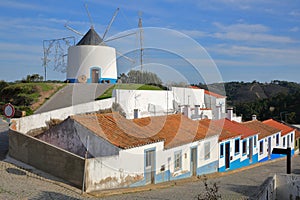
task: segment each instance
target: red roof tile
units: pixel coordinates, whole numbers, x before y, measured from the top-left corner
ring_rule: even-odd
[[[143,145],[160,141],[164,141],[165,148],[171,148],[177,146],[204,139],[207,136],[216,135],[219,133],[211,129],[210,129],[198,122],[187,118],[187,117],[180,114],[164,116],[142,118],[131,120],[126,119],[117,113],[102,114],[98,114],[83,115],[77,115],[70,117],[99,136],[107,140],[114,145],[124,149]]]
[[[255,130],[259,132],[258,140],[259,138],[259,140],[268,136],[272,135],[281,131],[281,130],[276,128],[263,123],[257,120],[251,120],[253,121],[244,122],[243,124],[249,128]]]
[[[241,136],[241,140],[242,139],[258,134],[258,132],[254,130],[248,128],[244,125],[235,121],[231,121],[228,119],[222,119],[218,120],[215,120],[214,123],[216,123],[217,126],[224,127],[222,128],[228,132],[222,132],[222,134],[220,136],[219,141],[236,137]]]
[[[276,128],[281,130],[281,135],[283,136],[293,131],[294,129],[295,131],[295,129],[288,126],[282,123],[276,121],[272,119],[268,119],[268,120],[263,121],[263,123]]]
[[[217,98],[226,98],[226,96],[223,96],[219,94],[206,90],[204,90],[204,92],[205,94],[213,96]]]

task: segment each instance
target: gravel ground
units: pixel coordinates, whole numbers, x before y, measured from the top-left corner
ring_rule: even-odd
[[[96,199],[96,197],[88,196],[82,196],[80,190],[63,183],[56,178],[42,172],[27,167],[23,167],[20,163],[16,163],[11,159],[4,159],[8,148],[7,124],[0,119],[0,199],[88,199]],[[210,186],[216,183],[219,193],[223,199],[255,199],[256,196],[263,187],[265,181],[276,173],[285,173],[286,169],[286,159],[279,160],[261,164],[237,171],[228,173],[209,176],[207,181]],[[130,200],[135,199],[155,199],[159,200],[190,199],[196,199],[199,194],[204,195],[205,191],[204,186],[204,181],[196,178],[192,178],[166,184],[152,185],[142,189],[138,188],[130,190],[114,190],[105,193],[106,194],[118,192],[117,195],[103,197],[100,199],[113,200],[126,199]],[[295,156],[292,160],[292,173],[300,174],[300,156]],[[96,193],[101,197],[104,193]]]

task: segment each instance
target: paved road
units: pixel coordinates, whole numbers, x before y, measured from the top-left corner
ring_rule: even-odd
[[[7,159],[4,161],[2,156],[0,160],[0,199],[85,199],[95,199],[97,198],[82,196],[80,194],[80,190],[72,187],[60,182],[53,181],[55,178],[39,172],[35,170],[25,170],[13,164],[8,163]],[[262,186],[267,178],[272,177],[276,173],[286,173],[285,159],[271,162],[261,165],[222,176],[216,176],[212,178],[209,178],[208,183],[211,184],[216,183],[219,188],[219,192],[223,199],[255,199],[256,195],[262,188]],[[148,191],[123,194],[101,198],[107,200],[116,200],[123,199],[127,200],[138,199],[174,200],[179,199],[196,199],[197,195],[205,192],[203,181],[195,178],[191,179],[188,179],[167,185],[169,186],[162,189],[157,189],[157,184]],[[0,118],[0,155],[7,153],[7,124],[3,123]],[[292,159],[292,172],[296,174],[300,174],[300,156],[297,156]]]
[[[68,85],[60,90],[48,100],[40,108],[35,111],[35,113],[40,113],[49,111],[61,108],[69,107],[70,106],[93,101],[102,94],[110,87],[113,86],[110,84],[68,84]]]

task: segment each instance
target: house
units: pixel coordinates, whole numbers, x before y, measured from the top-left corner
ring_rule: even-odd
[[[296,150],[298,155],[299,153],[300,139],[300,132],[297,128],[295,131],[295,148],[294,146],[295,150],[295,154],[296,152]]]
[[[219,171],[222,172],[239,168],[253,164],[258,161],[258,152],[256,147],[257,145],[258,132],[248,128],[245,126],[235,121],[232,121],[226,118],[225,119],[215,120],[211,120],[211,126],[220,127],[218,128],[224,129],[220,132],[219,141]]]
[[[272,154],[273,147],[274,148],[280,148],[283,146],[280,142],[281,134],[281,130],[263,123],[257,120],[251,120],[253,121],[244,122],[243,124],[249,128],[259,132],[258,139],[258,148],[259,152],[258,157],[258,161],[261,162],[277,158],[282,156],[279,154]]]
[[[226,109],[226,96],[220,95],[211,91],[205,90],[204,91],[204,99],[206,106],[212,109],[213,119],[218,119],[223,118],[225,117]]]
[[[225,118],[226,116],[226,99],[227,97],[213,92],[211,91],[202,89],[196,86],[190,86],[191,89],[196,90],[202,90],[204,94],[204,104],[206,108],[211,110],[211,119],[216,119]]]
[[[189,177],[194,175],[198,175],[217,172],[218,168],[218,132],[214,129],[206,126],[198,121],[194,121],[181,114],[177,114],[164,116],[142,118],[129,120],[116,113],[103,114],[95,113],[90,114],[76,115],[70,117],[58,125],[37,136],[37,138],[81,157],[87,155],[86,174],[85,186],[87,191],[116,188],[140,186],[152,183],[157,183]]]
[[[291,149],[291,155],[294,155],[294,150],[295,132],[295,128],[292,128],[284,124],[279,122],[272,119],[269,119],[262,122],[265,124],[271,126],[280,130],[281,130],[281,136],[280,143],[282,148],[285,148],[290,147]]]
[[[212,117],[212,113],[211,109],[208,109],[204,103],[204,90],[202,89],[183,88],[177,87],[172,87],[172,90],[131,90],[117,89],[113,91],[113,97],[115,97],[116,103],[120,104],[126,114],[126,118],[130,119],[147,117],[152,116],[161,116],[170,114],[181,113],[185,115],[189,118],[196,120]]]

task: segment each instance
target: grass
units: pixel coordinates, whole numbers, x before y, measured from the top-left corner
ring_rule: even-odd
[[[114,89],[118,89],[133,90],[163,90],[160,87],[151,85],[139,84],[116,84],[105,91],[102,95],[97,98],[96,99],[96,100],[100,100],[113,97],[112,96],[112,93]]]

